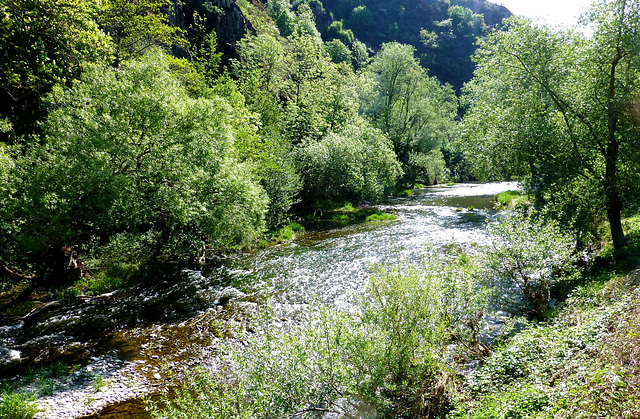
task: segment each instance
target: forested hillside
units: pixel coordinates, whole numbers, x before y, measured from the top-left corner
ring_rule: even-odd
[[[475,50],[475,42],[487,29],[501,26],[503,19],[511,16],[509,10],[502,6],[483,0],[433,0],[411,1],[403,0],[390,2],[378,0],[327,0],[323,2],[312,0],[308,2],[315,14],[319,29],[325,40],[339,39],[349,45],[354,39],[363,42],[370,48],[377,50],[382,43],[395,41],[411,45],[415,47],[422,66],[426,68],[442,82],[451,84],[457,89],[471,79],[474,67],[471,57]]]
[[[100,275],[128,264],[133,268],[164,262],[206,261],[212,254],[255,245],[261,237],[288,224],[298,214],[351,201],[377,202],[401,188],[447,181],[460,175],[460,154],[450,146],[459,104],[453,88],[430,74],[420,63],[415,46],[394,41],[368,47],[357,39],[322,38],[313,11],[323,5],[272,0],[266,3],[202,2],[175,3],[171,1],[11,0],[2,5],[2,82],[0,94],[2,123],[1,230],[3,276],[17,280],[34,277],[49,283],[71,282],[95,269]],[[469,10],[454,5],[442,12],[465,11],[480,23]]]

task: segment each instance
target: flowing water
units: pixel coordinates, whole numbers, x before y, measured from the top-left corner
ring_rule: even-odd
[[[136,371],[148,377],[150,387],[162,381],[160,365],[187,365],[215,357],[215,343],[233,334],[229,328],[220,327],[220,322],[238,322],[250,317],[252,311],[268,297],[273,304],[293,315],[297,309],[313,302],[343,307],[364,290],[371,268],[377,265],[418,260],[426,247],[459,246],[471,251],[487,241],[485,224],[495,217],[493,197],[498,193],[519,188],[516,183],[462,184],[418,190],[410,197],[398,198],[380,208],[399,217],[394,221],[357,223],[345,226],[318,226],[298,235],[293,242],[239,254],[203,271],[182,271],[169,274],[152,285],[67,304],[63,308],[53,305],[40,313],[12,323],[0,324],[0,374],[7,376],[24,367],[60,359],[72,363],[90,364],[104,354],[111,354],[122,363],[136,366]],[[124,415],[112,417],[136,417]]]

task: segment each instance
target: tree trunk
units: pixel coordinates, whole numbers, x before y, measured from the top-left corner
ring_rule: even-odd
[[[626,245],[626,241],[622,226],[621,219],[622,208],[623,204],[617,186],[617,166],[619,147],[615,139],[614,134],[612,134],[609,141],[607,149],[604,186],[604,191],[606,199],[606,207],[607,213],[613,245],[615,250],[619,250]]]
[[[619,45],[616,48],[616,54],[612,62],[609,79],[608,123],[608,135],[605,159],[605,176],[604,185],[606,200],[606,206],[614,250],[620,250],[625,246],[626,242],[621,221],[622,204],[617,183],[617,167],[619,152],[619,144],[616,136],[617,132],[618,116],[616,107],[614,105],[616,94],[616,73],[617,67],[622,57]]]
[[[609,222],[613,245],[615,250],[621,250],[626,244],[626,240],[621,222],[622,202],[616,190],[612,188],[607,187],[606,195],[607,199],[607,203],[606,204],[608,220]]]

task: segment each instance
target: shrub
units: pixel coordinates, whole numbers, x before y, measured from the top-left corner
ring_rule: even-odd
[[[487,254],[488,275],[496,281],[496,291],[504,302],[516,310],[520,304],[520,300],[524,297],[534,316],[543,321],[550,299],[550,290],[552,285],[572,279],[577,273],[574,263],[575,238],[561,230],[557,222],[550,220],[537,219],[516,213],[507,217],[500,223],[489,228],[493,241]]]
[[[392,268],[380,268],[373,273],[366,294],[349,313],[337,311],[333,308],[321,307],[311,311],[303,322],[275,323],[267,312],[262,323],[243,336],[246,345],[229,347],[225,368],[214,373],[201,371],[189,379],[186,386],[178,391],[172,401],[168,398],[150,407],[155,418],[204,417],[236,418],[315,417],[318,413],[329,412],[356,417],[363,415],[365,410],[376,417],[387,418],[442,416],[448,410],[455,371],[445,360],[450,342],[476,350],[478,313],[484,306],[485,291],[477,283],[474,268],[465,257],[448,259],[427,254],[424,265]]]
[[[43,146],[34,146],[19,163],[19,195],[23,201],[14,204],[16,224],[21,230],[15,236],[20,248],[33,254],[66,246],[82,250],[93,240],[96,246],[105,246],[113,241],[126,242],[130,247],[120,250],[127,255],[130,248],[137,249],[143,261],[151,258],[175,260],[198,258],[196,252],[206,245],[220,248],[248,245],[262,233],[267,202],[264,191],[257,183],[250,163],[241,163],[236,156],[236,140],[244,134],[235,129],[231,119],[234,114],[226,100],[218,97],[193,99],[170,73],[167,62],[161,53],[153,53],[143,58],[126,62],[119,68],[88,66],[82,79],[70,88],[58,87],[50,98],[53,109],[46,124]]]
[[[478,368],[465,376],[456,406],[448,417],[473,419],[498,418],[581,418],[609,417],[632,418],[640,414],[637,402],[639,397],[638,374],[640,366],[637,360],[640,325],[638,321],[640,295],[636,274],[625,278],[612,280],[605,288],[581,287],[568,300],[558,316],[551,322],[540,324],[531,323],[511,337]]]
[[[368,221],[381,221],[396,220],[397,218],[396,216],[392,214],[386,213],[380,211],[376,211],[376,212],[372,214],[367,216],[366,219]]]
[[[303,191],[308,198],[314,201],[325,199],[337,200],[348,199],[378,201],[384,196],[385,189],[392,187],[402,172],[390,142],[380,131],[363,123],[349,125],[341,133],[331,133],[319,141],[310,141],[298,148],[297,153],[301,168],[301,172],[305,174]]]

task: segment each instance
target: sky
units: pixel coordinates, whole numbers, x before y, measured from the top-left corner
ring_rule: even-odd
[[[581,13],[585,11],[592,0],[494,0],[495,3],[501,4],[508,8],[514,15],[521,15],[531,18],[541,18],[551,25],[563,25],[567,27],[575,26]]]

